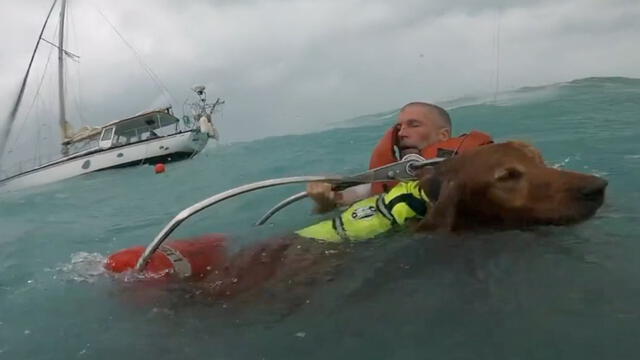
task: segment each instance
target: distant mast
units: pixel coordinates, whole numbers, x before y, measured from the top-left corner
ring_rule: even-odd
[[[67,4],[67,0],[62,0],[61,3],[58,48],[58,76],[59,98],[59,124],[61,129],[63,141],[68,138],[67,129],[65,98],[64,67],[64,34],[65,16]],[[63,153],[65,153],[67,147],[63,146]]]
[[[22,81],[18,95],[14,103],[9,116],[5,124],[0,123],[0,163],[5,153],[7,144],[10,135],[25,92],[26,86],[34,60],[48,22],[58,0],[54,0],[50,8],[39,35],[28,66]]]

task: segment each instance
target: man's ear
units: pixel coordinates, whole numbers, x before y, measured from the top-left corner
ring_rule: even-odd
[[[451,129],[447,127],[444,127],[440,129],[438,133],[438,139],[439,141],[443,141],[448,140],[451,136]]]
[[[461,197],[462,185],[452,180],[449,180],[442,184],[439,198],[428,211],[427,215],[415,228],[416,231],[435,231],[440,230],[449,231],[453,231],[456,224],[459,204]]]

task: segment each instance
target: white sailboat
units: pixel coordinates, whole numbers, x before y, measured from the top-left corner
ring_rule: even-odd
[[[67,120],[66,110],[64,69],[65,57],[74,55],[64,49],[64,36],[66,4],[67,0],[60,0],[60,21],[58,25],[58,44],[53,44],[42,36],[58,0],[54,0],[39,37],[17,98],[10,115],[0,132],[0,192],[11,191],[54,182],[101,170],[146,164],[163,163],[191,158],[205,147],[210,138],[218,140],[218,133],[213,123],[213,116],[215,108],[225,102],[218,99],[213,103],[207,103],[204,85],[192,88],[199,98],[191,104],[191,114],[180,119],[174,116],[171,106],[110,122],[101,126],[85,126],[75,131]],[[11,170],[2,161],[22,99],[33,61],[42,40],[58,49],[58,102],[59,112],[58,121],[61,134],[61,154],[57,159],[37,164],[26,169],[21,167]]]

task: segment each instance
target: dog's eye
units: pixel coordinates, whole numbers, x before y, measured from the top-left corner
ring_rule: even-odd
[[[509,181],[521,179],[524,174],[522,170],[515,167],[509,167],[498,170],[495,175],[495,179],[498,181]]]

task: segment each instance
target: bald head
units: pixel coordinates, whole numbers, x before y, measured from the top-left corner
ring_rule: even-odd
[[[403,111],[410,107],[415,107],[423,109],[426,112],[428,112],[435,116],[440,122],[440,125],[449,129],[450,133],[452,129],[452,125],[450,116],[446,110],[439,106],[434,104],[423,102],[412,102],[403,106],[400,111]]]
[[[420,150],[441,141],[449,139],[451,135],[451,121],[448,113],[442,108],[436,105],[423,102],[411,102],[402,107],[398,116],[397,129],[397,145],[402,149],[407,149],[412,148]]]

